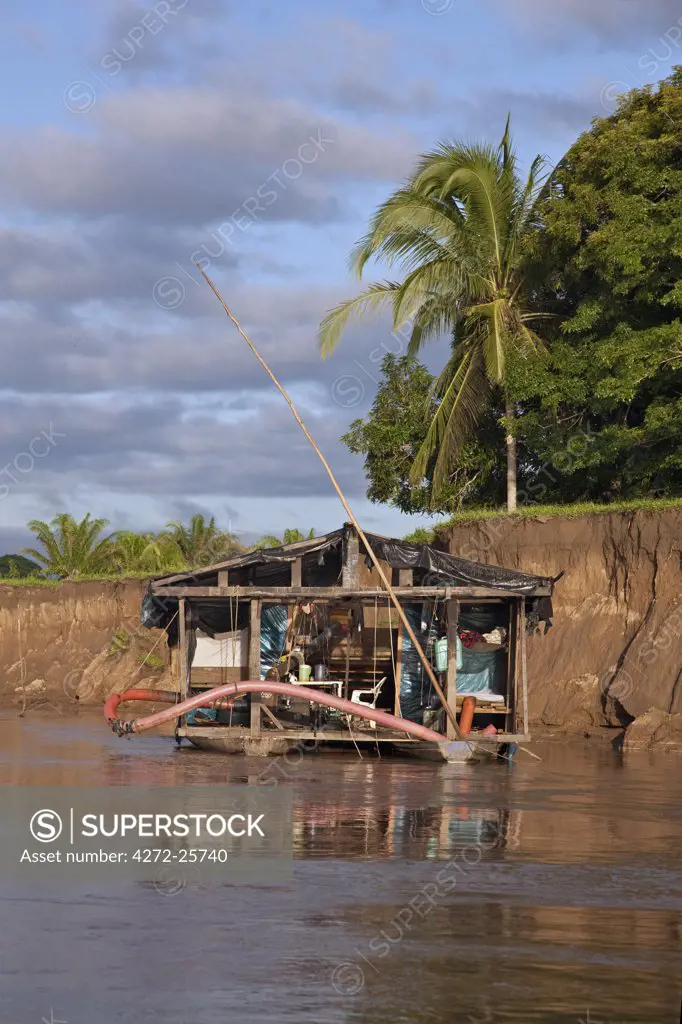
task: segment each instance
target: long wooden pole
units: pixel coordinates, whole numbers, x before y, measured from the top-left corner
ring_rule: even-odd
[[[352,511],[327,461],[299,415],[291,399],[255,346],[232,313],[217,288],[197,261],[197,267],[223,308],[225,312],[289,406],[292,414],[322,463],[345,510],[397,611],[402,624],[417,652],[429,680],[445,709],[455,735],[459,739],[463,739],[457,723],[455,712],[448,702],[446,697],[410,623],[365,534]]]

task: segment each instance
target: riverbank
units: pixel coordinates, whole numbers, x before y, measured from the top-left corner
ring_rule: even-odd
[[[102,704],[109,694],[135,683],[165,689],[175,689],[175,674],[163,631],[143,629],[140,624],[140,606],[146,587],[145,580],[90,580],[79,582],[68,581],[46,587],[27,585],[0,585],[0,704],[29,708],[48,702],[59,707]]]

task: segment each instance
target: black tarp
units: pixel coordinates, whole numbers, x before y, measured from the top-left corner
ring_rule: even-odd
[[[504,593],[514,592],[527,595],[528,628],[534,631],[543,620],[546,630],[551,625],[552,609],[550,596],[535,596],[537,588],[553,589],[553,579],[468,560],[438,550],[432,546],[366,534],[375,555],[394,569],[415,569],[414,584],[418,586],[453,586],[484,587]],[[324,536],[295,544],[249,552],[228,562],[195,570],[191,573],[156,579],[156,585],[216,584],[220,567],[228,569],[230,580],[239,585],[287,586],[289,582],[291,562],[303,558],[303,586],[331,586],[338,580],[349,534],[348,526]],[[237,627],[230,621],[235,609],[229,600],[192,600],[193,616],[197,627],[210,636]],[[159,598],[148,592],[143,601],[140,619],[145,626],[169,629],[169,644],[177,644],[177,599],[170,597]],[[247,600],[240,603],[239,614],[245,616],[248,596],[245,592]],[[240,619],[239,628],[247,624],[246,619]],[[366,561],[372,562],[365,552]]]
[[[505,591],[515,591],[521,593],[531,593],[539,587],[551,587],[553,581],[549,578],[532,575],[492,565],[475,562],[452,555],[425,544],[412,544],[407,542],[367,535],[375,554],[394,568],[401,569],[421,569],[433,577],[428,583],[421,579],[420,585],[439,585],[439,576],[448,577],[448,585],[485,587]]]

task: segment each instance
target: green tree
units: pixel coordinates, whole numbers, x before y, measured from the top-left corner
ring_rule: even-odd
[[[284,545],[296,543],[306,540],[315,538],[315,530],[311,529],[306,533],[304,533],[295,527],[294,529],[284,529],[283,538],[282,542]]]
[[[264,534],[253,546],[254,549],[259,549],[276,548],[282,546],[282,540],[274,535]]]
[[[642,496],[675,496],[682,493],[682,157],[679,128],[682,123],[682,70],[678,69],[657,87],[638,88],[623,96],[614,115],[595,120],[590,130],[582,134],[554,171],[552,193],[542,211],[542,230],[529,240],[528,273],[536,281],[534,295],[537,308],[554,310],[561,318],[552,324],[551,357],[541,367],[515,366],[514,389],[526,411],[523,432],[539,463],[552,463],[560,468],[564,492],[573,499],[609,500]]]
[[[101,518],[92,519],[89,513],[79,522],[70,515],[63,513],[58,515],[49,523],[32,519],[28,524],[43,549],[22,548],[22,552],[38,562],[43,573],[64,578],[72,578],[82,575],[106,572],[109,566],[113,540],[111,536],[102,538],[101,534],[108,524],[108,520]]]
[[[310,529],[306,535],[297,528],[293,529],[285,529],[282,538],[266,534],[261,537],[253,546],[254,549],[275,548],[283,545],[296,543],[307,539],[311,539],[315,537],[315,529]]]
[[[112,571],[120,574],[145,572],[158,573],[181,571],[189,566],[175,540],[168,534],[161,533],[157,537],[152,533],[137,533],[130,531],[119,531],[114,537],[110,554],[110,566]]]
[[[396,330],[411,320],[409,355],[415,355],[427,340],[449,332],[453,339],[452,354],[436,383],[437,407],[411,471],[412,482],[424,481],[432,464],[432,493],[438,499],[447,485],[462,449],[494,402],[502,394],[506,443],[508,507],[516,507],[517,454],[514,398],[508,385],[507,366],[510,356],[542,353],[545,347],[529,325],[543,313],[527,305],[529,288],[522,251],[529,235],[536,229],[544,176],[542,158],[535,158],[525,183],[519,178],[508,122],[499,148],[445,141],[421,159],[412,177],[376,211],[368,233],[351,254],[351,266],[360,277],[371,258],[402,267],[403,281],[372,284],[358,296],[335,307],[322,321],[319,338],[322,355],[331,354],[351,318],[390,309]]]
[[[187,564],[191,568],[207,566],[230,558],[243,552],[245,548],[232,533],[220,530],[216,524],[215,517],[211,517],[208,523],[202,514],[194,514],[187,526],[175,520],[168,523],[169,531],[167,535],[176,544]]]

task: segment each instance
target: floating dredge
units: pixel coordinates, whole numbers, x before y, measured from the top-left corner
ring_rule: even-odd
[[[350,523],[330,534],[274,549],[256,550],[216,565],[152,581],[142,607],[142,624],[166,630],[180,684],[179,692],[134,689],[108,698],[104,715],[119,735],[139,733],[177,719],[177,733],[199,747],[272,756],[300,746],[386,745],[421,756],[451,760],[476,758],[529,740],[526,657],[526,634],[551,623],[552,580],[461,559],[425,544],[417,545],[369,534],[364,535],[392,585],[417,642],[438,680],[444,702],[432,685],[417,650],[384,590],[377,587],[374,566],[362,553],[356,529]],[[116,717],[119,704],[134,700],[168,702],[164,711],[128,722]],[[445,704],[458,716],[459,736],[447,715]]]

